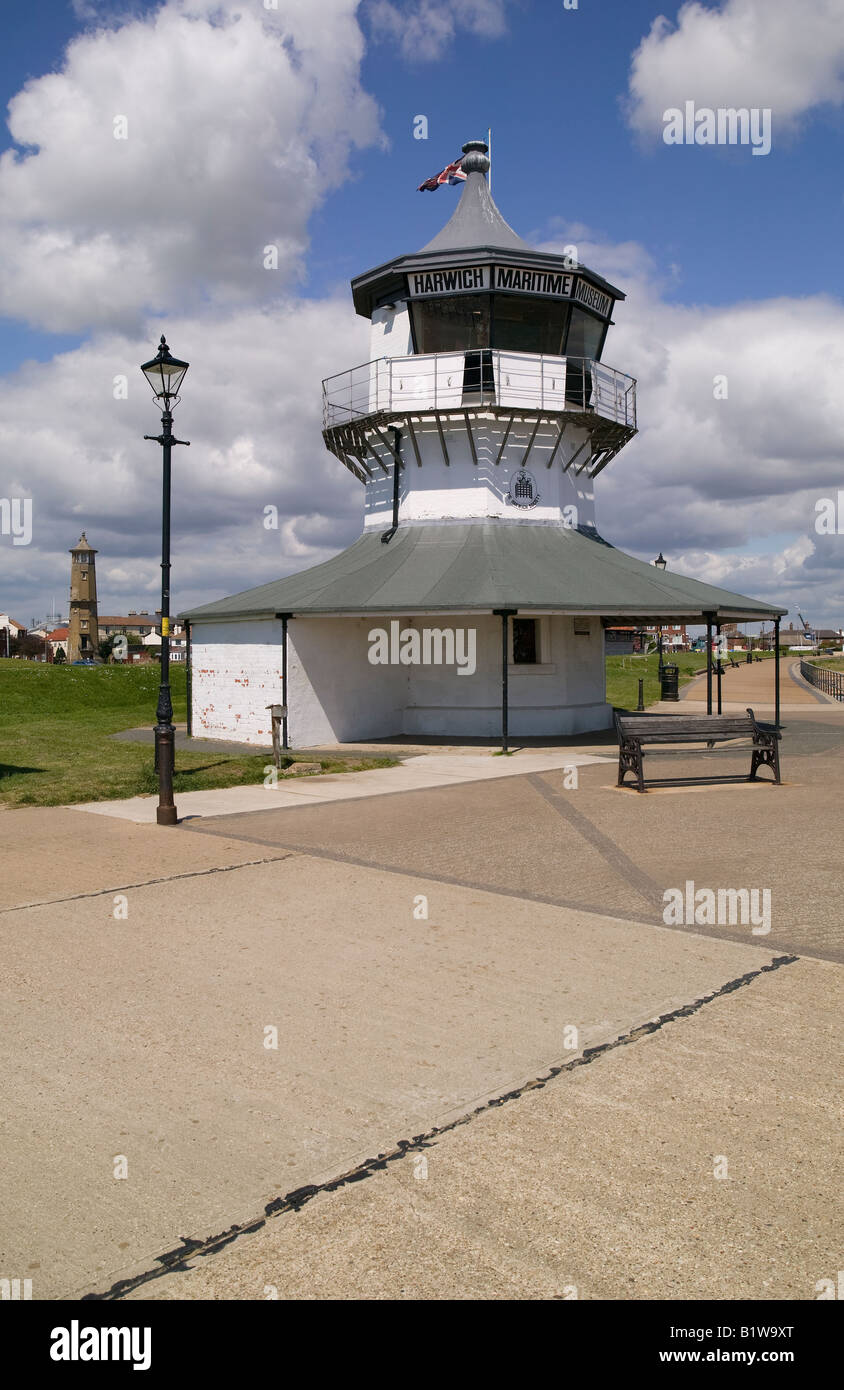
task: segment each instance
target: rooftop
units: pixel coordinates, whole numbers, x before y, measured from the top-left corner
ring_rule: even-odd
[[[179,614],[192,620],[301,614],[368,614],[454,612],[487,612],[507,606],[525,613],[545,611],[599,616],[620,621],[629,618],[699,621],[708,612],[717,620],[755,621],[782,615],[786,610],[668,571],[663,572],[614,548],[594,533],[587,534],[556,524],[519,523],[511,520],[404,525],[385,546],[381,530],[363,534],[349,549],[313,568]]]

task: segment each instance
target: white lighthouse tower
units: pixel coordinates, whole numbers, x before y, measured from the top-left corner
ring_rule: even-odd
[[[417,254],[398,258],[352,281],[355,309],[372,321],[370,362],[325,382],[325,437],[328,447],[366,484],[366,528],[390,528],[403,523],[501,519],[595,530],[593,479],[636,432],[635,381],[600,362],[614,304],[623,293],[568,257],[535,252],[504,222],[487,188],[488,148],[481,140],[464,144],[462,166],[467,178],[458,207],[444,229]]]
[[[619,624],[748,621],[777,617],[783,610],[636,560],[604,541],[595,527],[594,479],[636,433],[636,383],[603,361],[605,341],[621,291],[565,256],[534,251],[505,222],[489,194],[487,145],[475,140],[463,146],[465,182],[458,206],[442,231],[419,252],[395,258],[352,281],[355,309],[371,322],[370,360],[323,382],[325,444],[364,486],[364,525],[357,542],[322,565],[202,606],[184,615],[192,627],[193,731],[248,742],[268,739],[268,705],[284,703],[288,712],[283,734],[293,748],[393,737],[552,737],[605,728],[613,722],[605,682],[605,627]]]

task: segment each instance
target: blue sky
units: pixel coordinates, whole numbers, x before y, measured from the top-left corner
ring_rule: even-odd
[[[673,295],[692,302],[717,303],[781,294],[795,288],[804,293],[842,290],[840,245],[844,244],[844,190],[829,172],[843,163],[844,113],[840,108],[811,113],[799,135],[777,140],[769,156],[749,158],[747,149],[709,148],[692,151],[655,142],[645,146],[626,125],[623,112],[631,55],[659,14],[675,14],[680,6],[621,0],[608,4],[584,0],[578,11],[565,11],[557,0],[528,0],[512,12],[509,37],[502,41],[469,37],[447,49],[442,61],[415,65],[399,61],[384,43],[371,47],[363,67],[364,82],[384,108],[384,127],[393,145],[389,154],[369,150],[355,161],[355,178],[314,218],[311,285],[317,293],[338,274],[343,278],[428,241],[442,223],[445,199],[454,200],[457,189],[422,195],[413,191],[421,180],[458,154],[463,139],[482,137],[493,127],[493,194],[501,210],[522,235],[542,234],[553,217],[587,224],[613,241],[641,241],[661,267],[679,267]],[[411,141],[411,121],[419,113],[429,116],[429,141]],[[345,227],[355,227],[354,239],[346,239]]]
[[[231,0],[119,6],[47,0],[7,17],[0,74],[3,106],[35,82],[17,117],[32,137],[0,170],[0,398],[8,431],[0,496],[16,486],[31,491],[42,528],[27,557],[0,541],[0,607],[33,613],[65,589],[66,554],[77,519],[98,534],[108,606],[148,606],[156,585],[153,466],[137,439],[150,423],[139,400],[94,409],[90,373],[133,372],[167,319],[192,341],[192,457],[182,468],[177,600],[195,602],[317,562],[355,538],[361,501],[319,440],[319,378],[366,356],[347,286],[352,275],[428,241],[456,205],[458,188],[418,194],[417,184],[457,155],[462,141],[493,131],[493,195],[508,221],[533,243],[576,240],[587,263],[628,292],[605,351],[607,361],[639,377],[641,432],[600,481],[598,523],[613,542],[645,557],[663,548],[688,574],[791,605],[795,594],[824,622],[844,622],[844,573],[839,542],[819,544],[813,530],[814,501],[844,485],[837,400],[842,341],[840,249],[844,239],[844,15],[828,0],[711,0],[693,8],[635,0],[581,0],[574,11],[558,0],[330,0],[278,0],[277,14]],[[671,147],[661,141],[661,111],[687,97],[700,104],[772,107],[771,154],[755,158],[747,147]],[[211,385],[227,332],[263,348],[267,378],[248,401]],[[109,122],[117,101],[131,111],[133,175],[103,161],[96,121]],[[269,474],[290,524],[271,555],[254,544]],[[248,264],[254,247],[275,239],[287,248],[280,276],[258,278]],[[155,111],[171,111],[179,134],[164,169],[154,140]],[[730,371],[730,404],[711,406],[714,372]],[[200,35],[205,56],[189,80],[190,54],[178,49]],[[287,405],[272,397],[278,381],[296,377]],[[208,560],[211,536],[225,539],[223,563]],[[82,35],[74,66],[65,69],[67,44]],[[418,115],[428,118],[428,140],[412,138]],[[276,48],[285,32],[303,59]],[[229,41],[244,34],[242,70]],[[315,96],[296,86],[302,71]]]
[[[506,40],[467,35],[444,47],[440,60],[413,63],[398,57],[389,40],[371,42],[362,66],[362,82],[380,103],[389,148],[357,151],[345,186],[335,190],[313,216],[305,295],[319,296],[373,265],[424,244],[441,225],[460,190],[442,189],[435,195],[416,193],[418,182],[458,155],[461,142],[493,131],[493,193],[501,209],[522,235],[546,236],[555,219],[586,224],[614,242],[635,240],[647,248],[659,268],[674,268],[666,298],[713,305],[789,293],[842,292],[841,246],[844,242],[844,181],[829,178],[831,169],[843,167],[844,109],[825,106],[812,112],[765,157],[749,158],[747,149],[715,147],[692,152],[655,142],[645,145],[626,124],[623,113],[631,55],[659,14],[676,15],[679,6],[640,0],[583,1],[577,10],[563,10],[561,0],[525,0],[512,11]],[[65,0],[42,0],[37,7],[18,7],[0,53],[0,94],[4,108],[25,81],[59,66],[66,43],[85,27]],[[81,340],[77,335],[40,334],[6,318],[0,336],[0,370],[13,367],[26,356],[44,358]],[[411,131],[416,114],[428,115],[429,138],[415,141]],[[0,134],[0,152],[12,144],[6,128]],[[133,12],[152,11],[157,5],[134,4]],[[102,12],[120,14],[126,6],[105,7]]]

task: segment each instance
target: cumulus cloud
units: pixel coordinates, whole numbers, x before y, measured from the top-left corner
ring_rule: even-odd
[[[844,368],[844,304],[830,296],[788,297],[710,307],[677,303],[665,297],[674,280],[658,271],[645,250],[634,243],[613,245],[581,225],[569,225],[542,248],[548,250],[576,244],[578,258],[626,290],[627,300],[616,308],[603,360],[638,379],[638,434],[595,484],[599,530],[612,542],[647,559],[663,550],[672,567],[724,587],[794,607],[799,601],[814,605],[815,621],[844,623],[844,536],[818,536],[815,529],[817,499],[835,496],[844,483],[840,446],[840,382]]]
[[[174,593],[179,603],[205,601],[326,559],[353,539],[361,530],[362,487],[322,445],[320,379],[366,357],[366,326],[346,301],[291,301],[265,309],[246,308],[211,322],[207,317],[170,319],[166,327],[172,349],[192,362],[176,414],[176,434],[191,444],[173,451]],[[145,340],[107,333],[47,364],[31,362],[0,383],[0,456],[14,462],[6,475],[7,494],[33,497],[33,540],[29,547],[0,544],[0,588],[13,612],[28,593],[53,594],[64,608],[70,571],[67,551],[84,527],[97,550],[100,593],[114,612],[122,605],[156,607],[160,588],[159,557],[161,449],[142,437],[159,431],[159,417],[138,363],[150,355],[161,326],[153,322]],[[277,508],[278,529],[265,526],[266,507]]]
[[[84,346],[0,380],[0,446],[4,495],[34,498],[32,545],[0,544],[2,605],[25,623],[52,593],[65,606],[69,548],[84,527],[97,549],[101,596],[109,609],[158,605],[161,450],[141,437],[158,429],[157,415],[137,364],[151,354],[164,325],[173,351],[191,361],[176,429],[192,446],[174,453],[174,599],[179,606],[202,602],[319,562],[349,543],[362,528],[362,488],[322,446],[319,379],[368,357],[366,327],[346,297],[312,302],[295,297],[306,254],[308,217],[345,171],[352,146],[379,139],[376,108],[358,83],[362,45],[353,0],[280,0],[278,12],[199,0],[171,0],[155,13],[96,28],[75,42],[59,72],[29,83],[11,105],[16,148],[0,160],[0,310],[39,325],[93,333]],[[718,307],[670,302],[671,279],[635,241],[616,245],[580,226],[552,226],[553,246],[576,244],[579,258],[627,291],[604,357],[639,380],[640,433],[597,482],[598,525],[613,543],[649,559],[662,548],[672,567],[782,604],[833,626],[844,616],[844,537],[814,533],[815,502],[842,487],[838,396],[844,365],[844,307],[835,299],[790,297]],[[495,23],[501,6],[464,5],[447,10],[464,28]],[[271,241],[279,245],[279,271],[263,270],[260,252]],[[129,140],[113,140],[113,116],[127,116]],[[405,12],[419,21],[445,7],[430,3]],[[278,508],[278,530],[264,526],[266,507]],[[128,399],[114,384],[121,375],[128,380]]]
[[[774,133],[792,127],[809,110],[826,103],[840,104],[844,99],[844,27],[840,0],[723,0],[714,8],[694,1],[681,6],[675,24],[660,14],[633,55],[629,83],[628,117],[632,126],[646,138],[662,138],[664,112],[692,100],[697,108],[748,107],[772,109]]]
[[[461,29],[480,37],[490,39],[501,37],[506,31],[505,0],[416,0],[413,4],[397,5],[388,0],[371,0],[367,12],[373,36],[377,40],[389,40],[397,45],[403,57],[411,61],[433,61],[441,58],[444,50]]]
[[[0,159],[0,312],[52,331],[77,332],[96,326],[137,333],[147,313],[173,306],[186,313],[205,303],[217,307],[266,300],[270,274],[283,289],[303,274],[309,217],[325,195],[345,177],[350,150],[379,140],[377,105],[359,84],[363,39],[355,17],[356,0],[282,0],[278,10],[240,6],[232,0],[170,0],[154,12],[108,24],[105,20],[70,43],[60,70],[28,82],[9,104],[9,127],[15,144]]]

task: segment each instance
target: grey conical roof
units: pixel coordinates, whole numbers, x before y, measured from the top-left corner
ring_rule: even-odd
[[[419,254],[468,248],[493,247],[531,251],[531,247],[508,225],[495,204],[489,191],[485,174],[479,171],[468,173],[459,202],[450,219],[438,234],[422,248]]]

